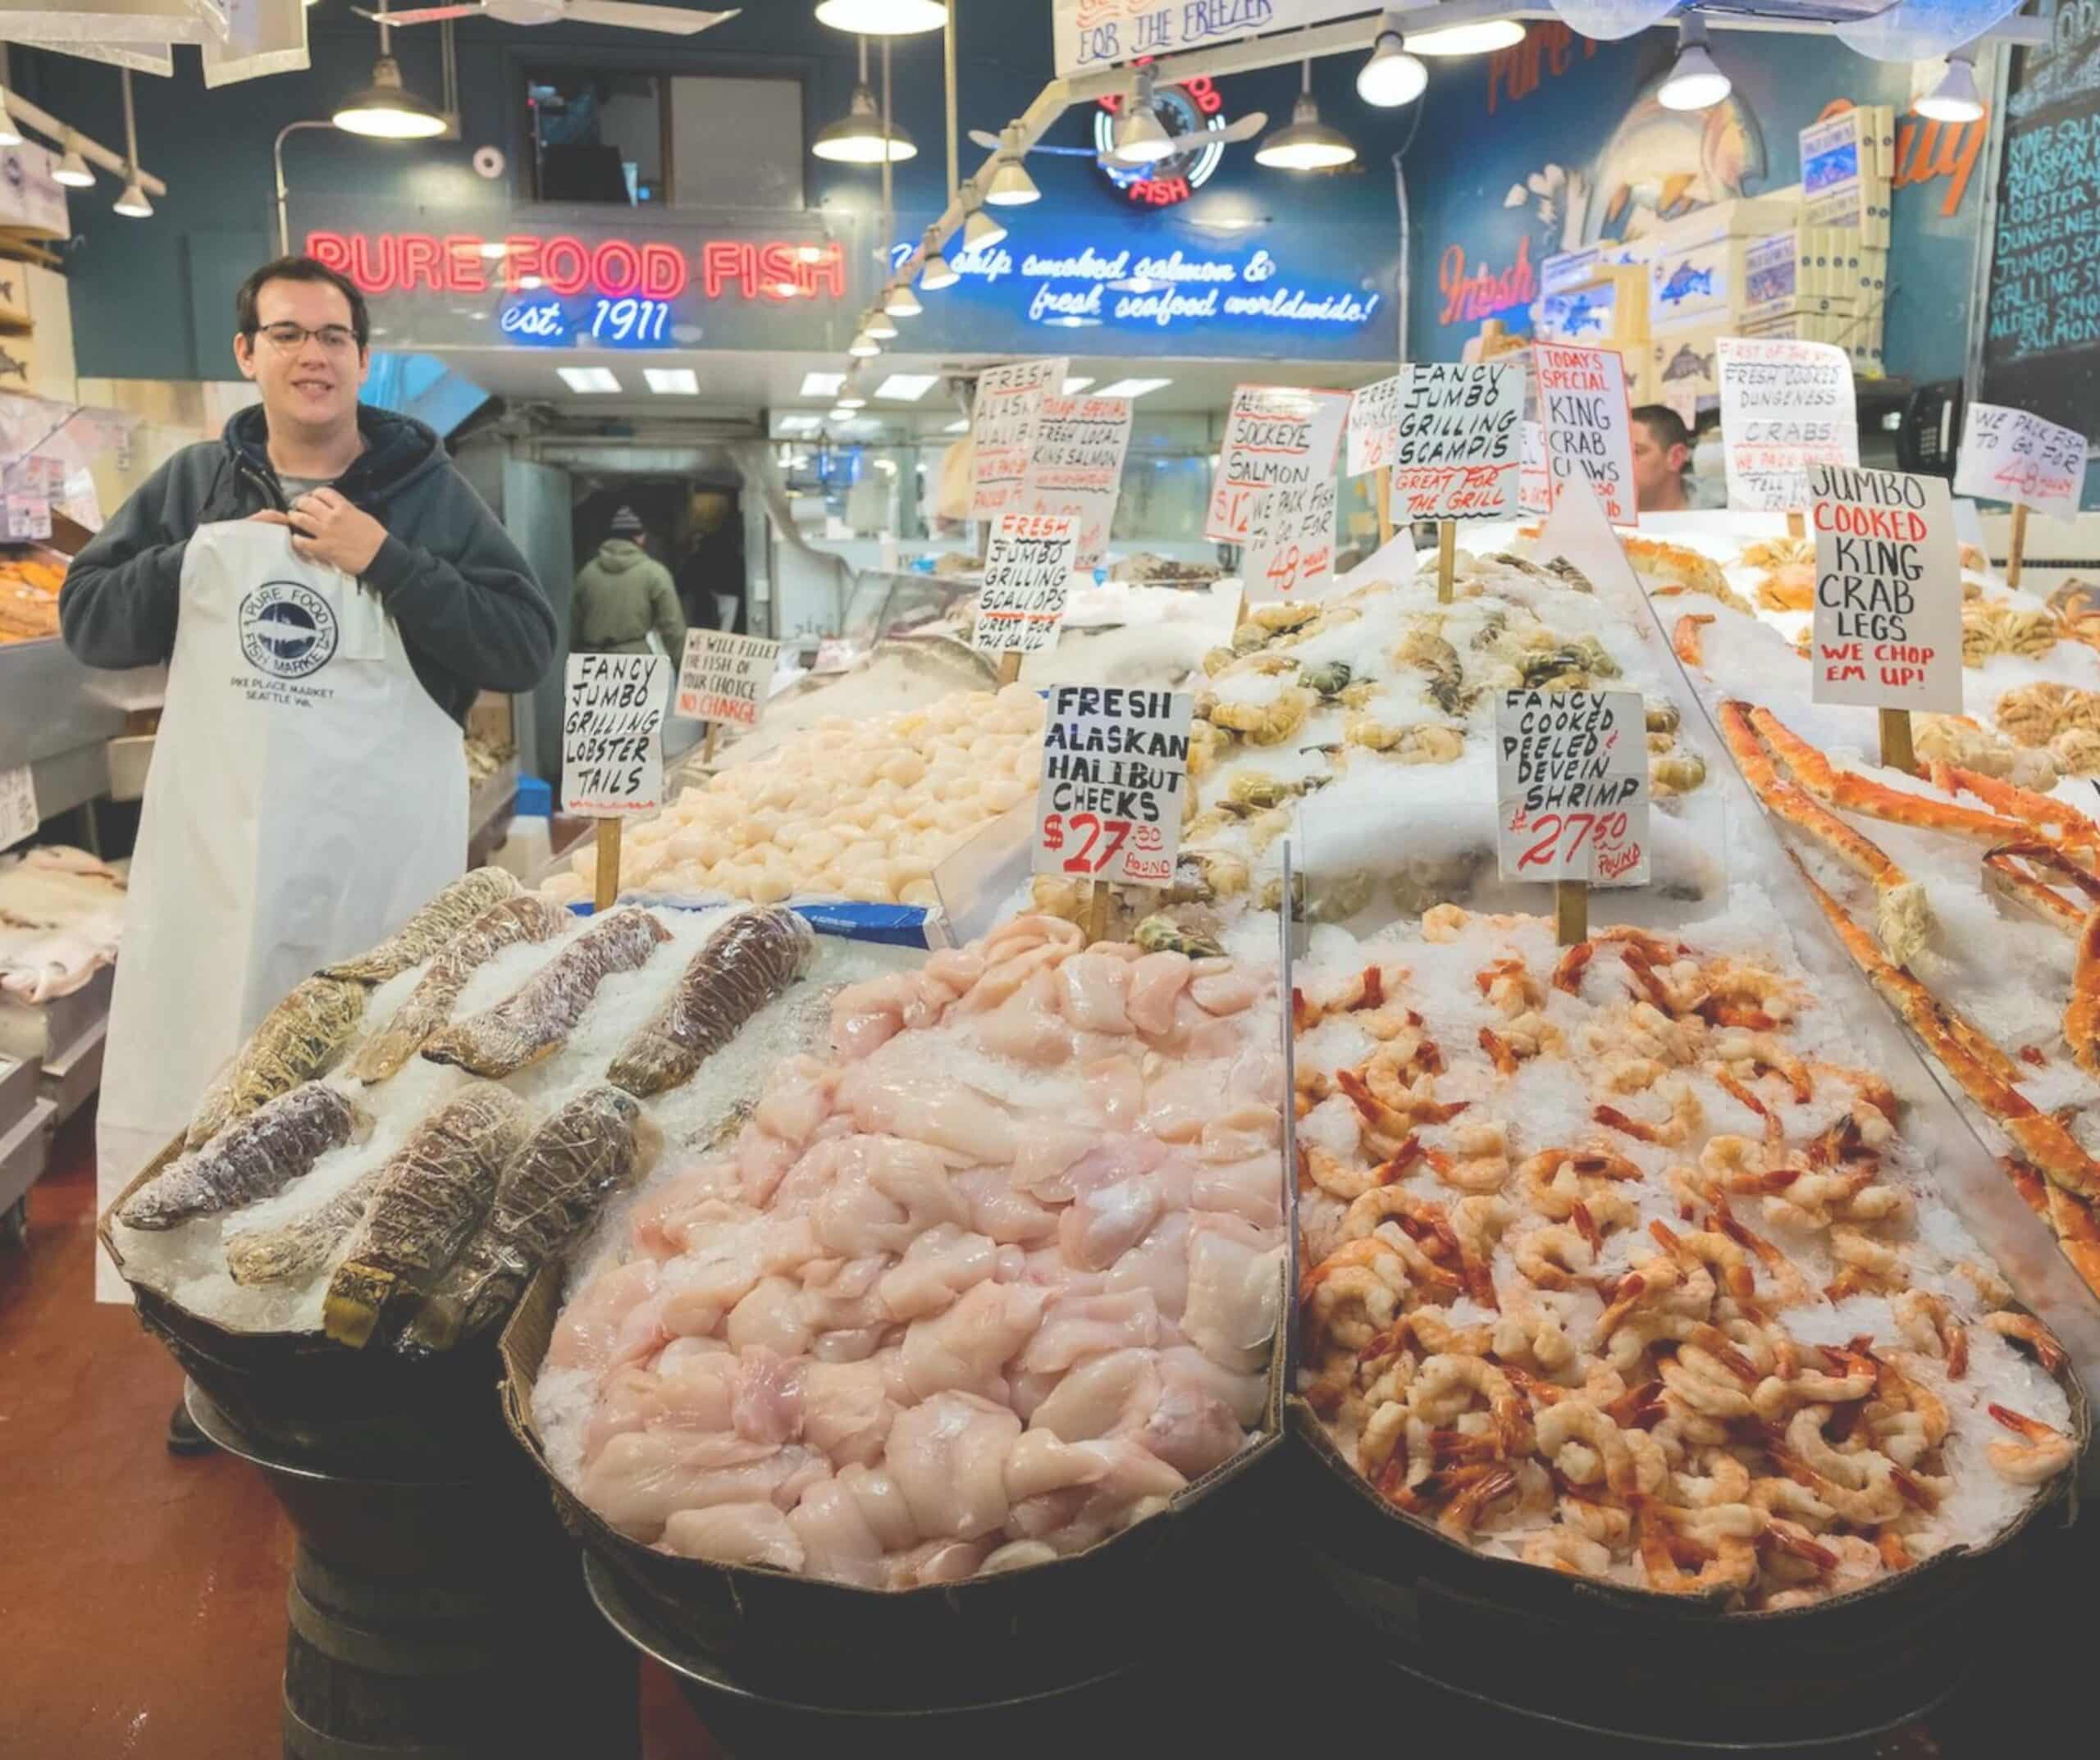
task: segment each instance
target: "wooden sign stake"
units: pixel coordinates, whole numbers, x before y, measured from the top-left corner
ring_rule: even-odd
[[[1390,543],[1396,530],[1390,512],[1391,469],[1389,466],[1376,470],[1375,481],[1377,517],[1381,547]]]
[[[1911,714],[1908,710],[1884,709],[1879,710],[1881,761],[1883,766],[1915,774],[1918,767],[1913,741]]]
[[[702,753],[703,764],[712,765],[714,760],[719,737],[719,723],[710,723],[706,727]]]
[[[1804,539],[1807,535],[1805,514],[1800,511],[1792,511],[1786,515],[1788,537],[1796,540]]]
[[[1558,944],[1564,947],[1575,946],[1588,939],[1588,883],[1579,880],[1558,881],[1555,885],[1555,899]]]
[[[1452,521],[1440,522],[1437,578],[1438,603],[1451,604],[1454,599],[1456,546],[1456,522]]]
[[[2011,521],[2009,552],[2006,577],[2007,586],[2016,590],[2020,586],[2029,510],[2025,503],[2016,503],[2014,506]]]
[[[1023,659],[1022,652],[1017,649],[1009,649],[1001,654],[997,681],[1001,687],[1018,682]]]
[[[619,891],[623,822],[617,818],[599,819],[596,825],[596,911],[602,913],[610,910],[616,902]]]
[[[1112,896],[1108,883],[1097,878],[1090,885],[1084,928],[1087,944],[1091,945],[1107,940],[1110,926]]]

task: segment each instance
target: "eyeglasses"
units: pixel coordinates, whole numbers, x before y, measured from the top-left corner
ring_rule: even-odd
[[[355,332],[348,326],[334,324],[310,328],[287,321],[261,326],[256,333],[277,349],[288,353],[299,349],[310,338],[318,342],[324,350],[331,353],[346,352],[357,345]]]

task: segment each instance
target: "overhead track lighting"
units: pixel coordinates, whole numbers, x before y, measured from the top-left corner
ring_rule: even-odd
[[[1132,89],[1112,130],[1113,157],[1128,164],[1149,165],[1173,156],[1172,139],[1155,115],[1153,76],[1148,69],[1139,69]]]
[[[1041,200],[1041,191],[1024,164],[1018,125],[1010,125],[1002,134],[1001,153],[983,200],[988,205],[1000,207],[1026,205]]]
[[[992,248],[1008,237],[1009,229],[996,217],[979,207],[971,208],[966,219],[963,232],[966,249],[970,251]]]
[[[920,316],[925,308],[912,290],[908,279],[897,281],[888,291],[883,303],[883,310],[891,319]]]
[[[1426,89],[1428,75],[1425,63],[1406,49],[1404,36],[1397,24],[1390,19],[1377,37],[1372,56],[1358,73],[1356,89],[1363,102],[1376,107],[1399,107],[1417,99]]]
[[[919,34],[942,28],[947,22],[947,7],[943,0],[821,0],[815,10],[818,21],[836,29],[865,35],[905,35]]]
[[[1732,89],[1732,80],[1714,62],[1706,48],[1705,22],[1694,12],[1686,12],[1679,18],[1680,48],[1673,69],[1656,93],[1658,102],[1664,107],[1680,112],[1709,109],[1725,100]]]
[[[869,400],[861,388],[856,376],[849,375],[837,397],[835,406],[838,410],[850,412],[865,408]]]
[[[860,43],[860,75],[851,99],[847,116],[821,130],[810,148],[815,156],[831,162],[872,166],[901,162],[916,157],[917,148],[907,133],[892,119],[886,125],[870,81],[865,37]]]
[[[1972,48],[1965,48],[1949,53],[1946,71],[1930,93],[1915,101],[1913,108],[1917,114],[1937,121],[1960,124],[1978,121],[1985,114],[1985,107],[1974,78]]]
[[[1437,57],[1461,57],[1481,54],[1510,47],[1522,40],[1526,27],[1520,21],[1507,18],[1466,21],[1441,27],[1434,26],[1406,33],[1406,48],[1415,55]]]
[[[959,273],[952,267],[943,252],[938,228],[929,228],[922,244],[923,261],[919,285],[923,291],[934,292],[954,286],[961,279]]]
[[[126,218],[150,218],[154,212],[142,186],[138,166],[138,148],[131,71],[128,66],[121,71],[126,135],[126,185],[112,207],[115,212]]]
[[[880,343],[864,331],[856,335],[848,347],[848,353],[856,358],[870,358],[880,354],[882,350]]]
[[[895,339],[900,332],[893,319],[879,305],[870,311],[862,325],[862,332],[879,341],[888,341]]]
[[[63,134],[62,157],[52,174],[56,181],[68,187],[85,189],[92,186],[95,181],[94,173],[87,163],[80,150],[78,133],[69,127]]]
[[[1256,162],[1270,168],[1304,171],[1335,169],[1354,162],[1358,155],[1347,136],[1322,121],[1317,102],[1311,92],[1311,60],[1303,62],[1301,93],[1296,103],[1291,124],[1267,137],[1256,153]]]
[[[4,87],[0,87],[0,149],[23,145],[25,139],[14,121],[9,106],[9,94]]]
[[[445,133],[450,125],[445,113],[404,88],[398,63],[391,55],[382,53],[375,62],[371,84],[345,98],[336,108],[331,119],[336,128],[370,138],[392,139],[429,139]]]

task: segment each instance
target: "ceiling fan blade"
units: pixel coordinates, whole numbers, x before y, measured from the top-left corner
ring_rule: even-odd
[[[637,3],[637,0],[568,0],[564,16],[570,21],[681,35],[695,34],[738,16],[737,11],[690,11],[673,6]]]
[[[1217,132],[1217,139],[1226,144],[1236,144],[1257,138],[1267,129],[1270,119],[1267,112],[1254,111],[1242,116],[1223,130]]]
[[[478,16],[486,11],[486,6],[477,3],[460,3],[389,12],[383,14],[361,7],[353,9],[359,16],[394,27],[445,21]]]
[[[1003,144],[999,136],[991,132],[980,130],[974,130],[968,132],[968,139],[979,146],[988,151],[998,151]]]
[[[1171,138],[1169,157],[1201,152],[1208,148],[1239,144],[1259,136],[1267,127],[1268,117],[1266,112],[1253,112],[1221,129],[1198,130]],[[1112,153],[1102,157],[1120,169],[1137,169],[1151,162],[1127,160]]]

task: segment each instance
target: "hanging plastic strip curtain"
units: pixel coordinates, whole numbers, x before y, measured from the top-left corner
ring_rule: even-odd
[[[71,53],[88,52],[73,45],[156,44],[224,40],[228,34],[228,0],[91,0],[86,4],[53,4],[51,0],[0,0],[0,41],[33,43]]]
[[[203,79],[208,88],[216,88],[271,74],[305,69],[309,64],[307,34],[307,9],[302,0],[225,0],[229,28],[224,42],[205,41],[203,49]]]
[[[2021,0],[1897,0],[1897,3],[1869,20],[1839,28],[1838,34],[1846,45],[1864,57],[1887,62],[1911,62],[1938,58],[1971,42],[2020,9]]]

